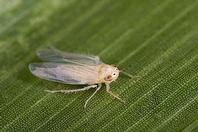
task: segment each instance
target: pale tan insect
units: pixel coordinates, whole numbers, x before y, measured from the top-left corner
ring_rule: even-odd
[[[126,101],[124,101],[119,97],[110,91],[110,86],[109,84],[117,79],[121,71],[116,67],[112,65],[109,65],[104,63],[96,56],[92,56],[84,55],[69,53],[62,52],[56,49],[45,49],[38,52],[37,53],[38,57],[45,62],[41,63],[33,63],[29,65],[29,68],[32,73],[36,76],[47,80],[64,83],[66,84],[81,85],[89,85],[80,89],[66,90],[53,90],[55,91],[46,90],[47,92],[54,93],[70,93],[84,91],[93,88],[97,89],[96,90],[86,101],[84,107],[86,108],[87,104],[89,101],[97,92],[102,86],[102,84],[106,84],[106,91],[115,98],[119,100],[124,103]],[[129,73],[121,72],[128,76],[132,77]]]

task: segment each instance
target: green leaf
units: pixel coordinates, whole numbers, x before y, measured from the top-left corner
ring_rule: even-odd
[[[1,131],[99,131],[136,131],[164,131],[168,132],[175,131],[198,131],[198,36],[198,0],[147,0],[143,1],[137,0],[84,0],[80,1],[74,0],[44,0],[40,1],[30,0],[0,0],[0,111],[0,127]],[[50,46],[53,46],[64,51],[71,52],[98,55],[105,62],[109,64],[116,64],[119,68],[132,74],[140,76],[137,80],[130,79],[121,75],[117,81],[111,84],[111,90],[125,100],[128,104],[123,104],[116,100],[106,93],[105,88],[98,92],[88,105],[87,109],[83,108],[84,102],[95,90],[89,90],[84,92],[73,94],[53,94],[47,93],[43,90],[50,89],[59,89],[80,88],[80,86],[73,86],[56,83],[40,79],[32,75],[28,69],[28,64],[34,62],[40,62],[35,53],[39,49],[45,48]]]

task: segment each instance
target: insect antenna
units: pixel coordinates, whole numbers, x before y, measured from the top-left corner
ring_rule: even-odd
[[[120,72],[124,75],[130,77],[132,79],[139,79],[141,77],[139,76],[133,76],[133,75],[122,70]]]

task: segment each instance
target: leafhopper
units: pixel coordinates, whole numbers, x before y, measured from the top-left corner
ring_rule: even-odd
[[[130,77],[134,77],[129,74],[119,70],[116,66],[103,63],[98,56],[86,55],[78,54],[63,52],[53,48],[50,49],[44,49],[37,52],[37,56],[43,61],[45,62],[41,63],[33,63],[29,64],[29,68],[32,74],[38,77],[46,80],[58,82],[66,84],[77,85],[84,85],[85,87],[79,89],[63,90],[46,90],[47,92],[54,93],[73,93],[87,90],[91,89],[95,89],[95,91],[86,101],[84,105],[85,109],[90,100],[97,92],[97,91],[101,89],[103,83],[104,84],[106,85],[106,91],[112,96],[122,102],[125,103],[125,101],[111,91],[110,90],[110,84],[118,78],[120,72]]]

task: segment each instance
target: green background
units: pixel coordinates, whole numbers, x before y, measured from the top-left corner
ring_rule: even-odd
[[[0,0],[0,112],[0,131],[102,131],[136,131],[160,131],[164,132],[179,131],[198,131],[198,19],[198,0],[84,0],[44,0],[40,1],[32,0]],[[111,64],[115,64],[120,68],[132,74],[142,76],[137,80],[133,80],[121,75],[117,82],[111,84],[112,91],[120,95],[128,103],[125,105],[113,99],[106,92],[104,88],[94,97],[89,104],[87,109],[83,109],[84,101],[94,92],[91,90],[80,93],[64,95],[62,94],[52,94],[44,92],[45,89],[60,89],[79,88],[79,86],[71,86],[42,80],[31,75],[28,69],[28,64],[34,62],[40,61],[35,54],[38,49],[45,48],[49,46],[53,46],[64,51],[71,52],[98,55],[106,63]]]

